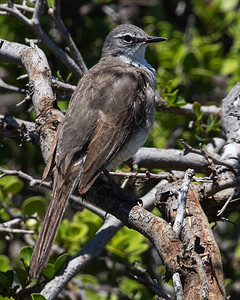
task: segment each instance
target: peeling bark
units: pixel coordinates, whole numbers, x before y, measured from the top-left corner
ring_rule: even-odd
[[[180,265],[182,269],[182,279],[185,299],[226,299],[223,274],[220,251],[215,240],[207,218],[200,204],[199,189],[192,184],[191,185],[187,195],[186,211],[187,213],[181,233],[181,241],[184,243],[185,247]],[[177,207],[176,199],[169,196],[168,192],[164,194],[163,190],[159,189],[156,195],[160,209],[165,218],[173,224],[175,220]],[[166,215],[166,205],[168,209],[168,213]],[[180,181],[178,185],[180,187]]]

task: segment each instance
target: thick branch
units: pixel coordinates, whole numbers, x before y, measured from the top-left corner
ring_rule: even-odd
[[[87,201],[97,204],[110,213],[115,215],[119,220],[117,220],[112,217],[108,219],[94,237],[79,253],[74,259],[70,261],[65,271],[54,279],[48,284],[46,286],[42,292],[42,294],[50,300],[55,298],[58,293],[65,285],[74,276],[88,263],[95,257],[99,255],[109,240],[122,226],[121,220],[129,227],[137,230],[145,235],[151,240],[166,263],[169,270],[172,271],[178,269],[177,257],[181,257],[181,252],[182,244],[177,238],[171,226],[166,222],[153,215],[141,207],[137,206],[130,200],[128,195],[119,190],[115,190],[109,185],[101,180],[100,182],[95,184],[93,188],[86,194]],[[153,205],[154,196],[156,189],[152,190],[145,198],[144,196],[143,201],[148,207]]]
[[[223,273],[222,269],[221,256],[217,245],[207,219],[199,203],[199,191],[197,186],[191,185],[188,194],[186,206],[186,210],[189,215],[185,218],[181,233],[181,240],[184,242],[185,246],[184,258],[187,258],[184,262],[186,267],[189,268],[186,264],[189,257],[189,262],[193,259],[195,260],[195,264],[192,270],[189,269],[190,274],[187,274],[187,278],[185,278],[184,289],[184,293],[185,299],[224,299],[225,295]],[[159,208],[168,207],[168,214],[166,214],[165,210],[161,210],[162,214],[167,217],[167,221],[174,222],[176,215],[177,204],[175,200],[160,189],[157,193],[157,199],[159,202]],[[167,203],[164,207],[165,200]],[[181,186],[181,182],[177,185]],[[194,280],[193,276],[196,276]],[[214,278],[212,277],[214,273]]]
[[[143,147],[143,148],[139,149],[136,154],[132,157],[131,161],[135,169],[142,167],[149,169],[160,168],[158,169],[172,170],[176,170],[185,171],[189,168],[193,169],[197,172],[208,174],[209,172],[206,159],[200,155],[191,153],[184,156],[182,150],[166,149],[147,148]]]

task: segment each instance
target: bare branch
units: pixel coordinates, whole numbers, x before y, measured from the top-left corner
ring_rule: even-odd
[[[189,103],[183,106],[177,107],[167,107],[166,103],[165,103],[157,94],[155,99],[156,101],[156,109],[157,111],[169,113],[174,114],[179,114],[188,117],[193,120],[196,120],[196,116],[194,113],[193,108],[193,104],[191,104]],[[220,118],[221,114],[221,108],[213,105],[209,106],[201,106],[201,110],[203,114],[203,118],[208,118],[209,114],[213,114],[215,117]]]
[[[39,25],[40,21],[42,7],[44,3],[44,0],[37,0],[35,6],[35,7],[32,18],[32,23],[36,24],[38,23]]]
[[[178,236],[180,236],[181,231],[183,224],[184,219],[186,215],[186,205],[188,190],[189,186],[194,175],[194,170],[190,169],[188,169],[185,174],[184,178],[180,192],[178,192],[178,203],[177,214],[175,219],[173,228],[177,235]]]
[[[118,170],[117,171],[111,172],[109,172],[110,175],[114,177],[114,176],[118,177],[131,178],[137,179],[137,178],[149,180],[152,179],[160,180],[164,179],[171,178],[173,177],[171,173],[166,172],[162,172],[158,174],[151,173],[147,171],[144,173],[139,173],[127,172],[129,173],[122,172]]]
[[[218,211],[217,217],[221,216],[226,209],[229,204],[234,197],[239,194],[239,187],[237,188],[235,188],[233,193],[231,194],[227,200],[224,205],[219,212]]]
[[[7,175],[13,175],[17,176],[21,179],[28,181],[31,187],[36,186],[40,186],[40,185],[49,189],[53,188],[52,187],[52,182],[50,181],[43,181],[39,179],[37,179],[28,174],[23,172],[20,170],[10,170],[4,169],[0,167],[0,172],[3,174],[0,174],[0,178]],[[99,216],[103,219],[105,218],[106,214],[106,212],[95,206],[90,204],[85,201],[80,197],[79,196],[71,195],[70,197],[71,205],[75,208],[79,207],[83,207],[88,209]]]
[[[77,64],[80,68],[83,74],[88,70],[82,57],[79,51],[76,46],[76,45],[61,18],[61,12],[60,8],[61,0],[55,0],[54,3],[53,15],[55,22],[56,25],[62,35],[63,38],[65,42],[69,48],[71,54],[73,58]]]
[[[184,300],[184,294],[182,285],[179,273],[174,273],[173,276],[173,280],[174,290],[176,294],[176,299],[179,300]]]
[[[5,11],[10,15],[12,16],[24,24],[30,27],[31,27],[31,21],[20,12],[14,4],[12,7],[10,7],[5,4],[0,4],[0,10]]]
[[[153,280],[149,274],[148,274],[147,270],[143,268],[139,265],[137,261],[135,261],[133,265],[133,270],[137,272],[134,272],[130,271],[129,274],[131,276],[136,280],[150,289],[157,295],[162,299],[170,300],[170,298],[168,296],[162,289],[156,280]]]
[[[203,148],[200,150],[194,148],[189,145],[182,139],[180,140],[182,144],[186,149],[185,152],[187,155],[190,152],[201,155],[205,157],[209,158],[215,163],[219,165],[222,165],[232,169],[233,168],[237,168],[238,166],[230,161],[225,161],[212,155],[211,154],[206,152]]]
[[[2,172],[1,176],[1,178],[3,174],[4,176],[9,175],[15,175],[22,179],[29,181],[29,185],[32,186],[40,185],[42,183],[42,185],[49,188],[51,187],[51,183],[50,182],[41,182],[41,180],[37,179],[35,179],[31,176],[30,175],[25,173],[20,170],[10,170],[4,169],[0,167],[0,171]]]
[[[81,77],[83,76],[83,72],[81,70],[70,56],[65,53],[62,49],[57,46],[54,42],[46,33],[41,26],[41,25],[38,20],[42,3],[42,0],[41,1],[37,1],[37,10],[34,10],[35,15],[34,16],[31,20],[26,17],[17,9],[15,5],[11,8],[0,4],[0,10],[8,12],[9,14],[17,19],[30,28],[42,42],[57,58],[61,60],[61,62],[69,68],[76,76]],[[0,61],[1,59],[1,53],[0,55]]]
[[[96,257],[98,257],[106,245],[109,241],[123,225],[123,223],[112,215],[108,214],[107,218],[102,226],[91,240],[84,247],[68,264],[63,274],[57,276],[45,286],[41,293],[50,300],[55,298],[58,294],[70,280],[88,264]],[[143,205],[148,209],[152,209],[155,198],[155,193],[159,184],[158,184],[148,193],[142,198]]]
[[[14,233],[29,234],[34,234],[34,231],[30,230],[19,229],[7,228],[3,226],[0,224],[0,231],[3,232]]]
[[[149,169],[153,169],[157,168],[167,170],[176,170],[185,171],[189,168],[194,169],[196,172],[208,174],[209,172],[206,159],[202,155],[190,153],[184,156],[182,150],[168,149],[163,149],[149,148],[141,147],[136,153],[129,161],[133,166],[135,170],[142,167]]]
[[[36,145],[38,145],[38,136],[35,130],[35,123],[14,118],[14,117],[10,116],[6,116],[0,115],[0,139],[5,138],[20,138],[25,141],[27,142],[31,142]]]
[[[56,88],[60,88],[67,91],[73,92],[76,88],[76,86],[66,83],[60,81],[56,78],[52,77],[52,80],[53,88],[56,87]]]
[[[0,78],[0,88],[6,89],[10,91],[17,92],[22,94],[26,94],[26,90],[24,89],[19,88],[6,83]]]

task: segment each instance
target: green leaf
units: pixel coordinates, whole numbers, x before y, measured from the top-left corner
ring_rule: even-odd
[[[54,0],[49,0],[47,1],[49,6],[54,7]]]
[[[224,1],[226,0],[223,0],[219,1],[219,3],[222,11],[224,11],[225,12],[234,10],[234,9],[236,6],[238,2],[238,0],[232,0]]]
[[[207,121],[207,126],[206,131],[208,132],[212,130],[214,126],[215,122],[215,120],[213,114],[210,114]]]
[[[66,79],[67,83],[69,81],[72,76],[72,72],[71,74],[70,72]]]
[[[167,102],[167,106],[169,107],[174,106],[177,96],[178,90],[174,90],[174,91],[166,93],[165,93],[164,97],[165,96]]]
[[[4,255],[0,255],[0,271],[5,272],[9,269],[10,265],[9,267],[9,259],[8,257]]]
[[[137,259],[140,259],[139,255],[148,249],[148,244],[146,238],[139,233],[133,230],[128,229],[124,227],[120,230],[118,232],[111,240],[106,246],[106,249],[114,254],[120,258],[128,259],[130,263],[131,262]]]
[[[193,104],[193,110],[197,118],[197,121],[200,121],[202,119],[203,113],[201,110],[201,106],[200,103],[195,101]]]
[[[54,264],[55,272],[55,274],[57,274],[63,266],[66,261],[67,257],[68,257],[68,253],[65,253],[63,254],[57,258]]]
[[[58,101],[57,104],[59,108],[63,111],[67,109],[68,105],[68,102],[66,101]]]
[[[45,210],[47,205],[45,198],[40,196],[35,196],[27,199],[23,202],[22,209],[22,214],[25,215],[31,215],[37,212],[39,216],[43,216],[45,214]]]
[[[59,69],[57,72],[57,76],[60,81],[63,82],[64,82],[64,80],[61,74],[60,73]]]
[[[10,194],[14,195],[20,192],[22,189],[24,185],[23,181],[19,180],[16,176],[5,176],[0,179],[0,187],[2,187],[2,191],[5,193],[12,193]]]
[[[20,256],[26,268],[27,267],[28,267],[30,263],[31,258],[33,250],[34,249],[30,246],[27,246],[23,247],[20,251]]]
[[[46,267],[44,268],[42,272],[43,276],[49,279],[53,277],[55,273],[55,269],[53,264],[49,263],[48,263]]]
[[[27,271],[23,269],[19,268],[16,268],[15,271],[18,279],[22,286],[26,286],[27,281],[28,277]]]
[[[38,293],[34,293],[32,294],[31,295],[32,299],[35,300],[47,300],[44,296]]]
[[[0,271],[0,285],[6,289],[9,290],[9,287],[10,289],[12,283],[11,282],[11,281],[8,277],[6,273]]]
[[[0,296],[0,300],[13,300],[15,299],[11,297],[9,298],[10,297],[5,297],[1,295]]]
[[[174,106],[179,107],[187,104],[186,100],[182,97],[183,96],[178,95],[175,101]]]
[[[224,75],[228,75],[233,73],[239,69],[239,61],[238,57],[234,57],[236,58],[228,58],[224,59],[222,66],[221,73]]]

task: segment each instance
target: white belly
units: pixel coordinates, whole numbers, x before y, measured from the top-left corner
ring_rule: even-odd
[[[126,142],[124,146],[107,167],[107,170],[111,170],[115,168],[132,157],[138,150],[140,148],[144,145],[147,139],[152,128],[155,112],[155,107],[154,102],[153,102],[150,108],[147,118],[147,120],[142,122],[133,132],[131,136]]]

